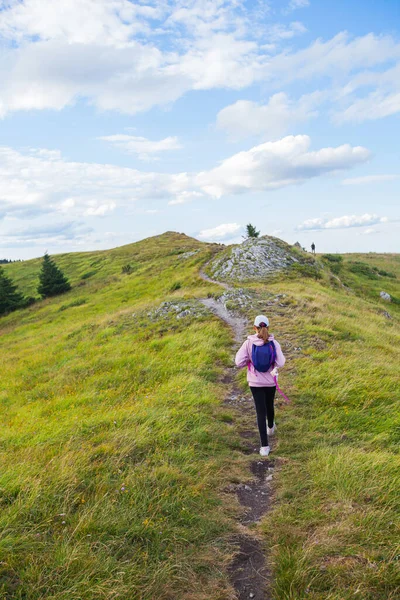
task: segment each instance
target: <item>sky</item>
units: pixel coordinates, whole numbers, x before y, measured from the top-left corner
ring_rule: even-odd
[[[399,152],[400,124],[400,2],[396,0],[56,0],[0,0],[0,258],[26,259],[44,254],[112,248],[171,230],[182,232],[201,240],[228,244],[240,242],[247,222],[262,232],[308,248],[314,241],[317,252],[399,252],[400,226],[400,175]]]

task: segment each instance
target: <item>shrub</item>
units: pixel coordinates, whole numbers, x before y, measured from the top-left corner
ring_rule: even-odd
[[[379,269],[377,269],[378,274],[381,276],[385,277],[392,278],[396,279],[396,275],[394,273]]]
[[[80,306],[86,303],[86,299],[82,298],[78,299],[77,299],[67,304],[62,305],[59,309],[59,311],[63,311],[69,308],[74,307]]]
[[[336,263],[332,263],[330,266],[330,270],[336,275],[338,275],[340,272],[342,267],[341,263],[337,262]]]
[[[131,274],[134,270],[134,269],[131,264],[127,264],[122,267],[122,273],[125,274]]]
[[[291,266],[291,273],[298,276],[303,277],[318,279],[322,279],[322,275],[319,268],[317,266],[309,264],[299,264],[297,263]]]
[[[81,277],[81,279],[84,280],[89,278],[93,276],[98,272],[96,271],[88,271],[90,272],[84,273]]]
[[[29,297],[25,297],[23,303],[23,307],[27,307],[33,305],[37,300],[37,298],[30,296]]]
[[[335,254],[325,254],[321,256],[323,260],[328,261],[332,263],[340,263],[343,261],[343,257],[341,255]]]
[[[373,279],[378,279],[378,276],[374,269],[365,263],[356,261],[349,264],[349,271],[355,274],[360,275],[372,280]]]

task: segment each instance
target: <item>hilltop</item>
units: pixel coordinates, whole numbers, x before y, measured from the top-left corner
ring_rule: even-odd
[[[242,244],[230,246],[213,259],[208,266],[208,271],[213,278],[223,281],[260,281],[269,276],[289,270],[295,264],[304,264],[312,259],[308,258],[305,252],[299,252],[296,248],[277,238],[269,236],[263,236],[259,238],[247,238]]]
[[[399,437],[398,395],[400,255],[368,254],[311,257],[271,238],[243,245],[244,250],[275,245],[293,259],[288,267],[247,281],[231,280],[234,290],[226,290],[199,275],[204,268],[212,276],[212,265],[228,262],[235,248],[203,243],[181,234],[171,232],[112,250],[56,255],[55,260],[70,279],[73,290],[61,296],[43,300],[0,319],[1,355],[0,500],[1,504],[0,591],[4,598],[91,600],[118,598],[145,600],[236,598],[228,566],[237,552],[244,529],[240,500],[258,491],[248,467],[257,463],[257,438],[252,408],[243,374],[231,372],[233,331],[199,301],[205,298],[248,320],[248,331],[255,310],[265,311],[271,320],[271,328],[289,359],[279,382],[293,402],[288,408],[277,402],[278,435],[271,458],[273,501],[267,514],[249,530],[268,551],[271,595],[279,600],[289,598],[349,600],[357,595],[364,600],[394,600],[399,596],[396,521],[398,510]],[[26,295],[34,295],[40,259],[4,265],[4,269]],[[392,303],[379,298],[381,289],[392,295]],[[236,401],[227,382],[234,379]]]

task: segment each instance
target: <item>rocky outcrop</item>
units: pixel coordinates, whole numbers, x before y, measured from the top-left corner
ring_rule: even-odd
[[[380,297],[385,300],[390,302],[391,300],[391,295],[384,291],[381,291],[380,293]]]
[[[219,254],[208,266],[207,270],[209,275],[216,280],[230,281],[234,280],[239,281],[259,280],[287,269],[294,264],[304,262],[298,251],[293,249],[293,247],[279,239],[268,236],[264,236],[260,238],[249,238],[239,245],[230,247]]]

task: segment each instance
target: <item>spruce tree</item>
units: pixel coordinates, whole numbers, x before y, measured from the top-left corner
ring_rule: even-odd
[[[12,281],[5,273],[4,269],[0,266],[0,314],[6,314],[24,306],[25,302],[23,295],[17,290],[17,287]]]
[[[55,263],[51,257],[46,253],[43,258],[42,267],[39,276],[39,281],[38,292],[41,296],[43,298],[60,294],[70,290],[71,286],[67,278]]]
[[[250,224],[246,225],[246,238],[258,238],[260,233],[260,231],[257,231],[255,227],[255,226],[249,223]]]

